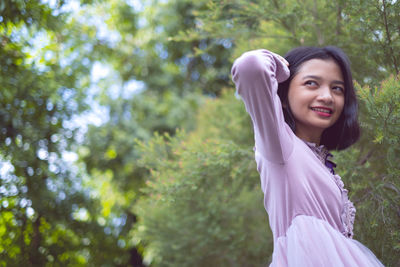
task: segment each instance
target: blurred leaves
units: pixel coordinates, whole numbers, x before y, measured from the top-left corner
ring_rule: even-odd
[[[400,93],[400,81],[399,76],[391,75],[375,88],[357,85],[361,108],[360,116],[363,133],[361,140],[351,149],[336,154],[337,163],[341,167],[340,173],[350,189],[351,197],[357,208],[357,213],[355,227],[355,235],[358,240],[368,245],[387,266],[395,266],[399,263],[397,255],[399,251],[400,237],[400,182],[399,178],[400,154],[400,139],[399,135],[400,107],[399,103]]]
[[[251,149],[242,149],[230,141],[211,139],[201,140],[195,132],[189,135],[181,131],[174,137],[156,135],[148,144],[139,143],[143,156],[140,163],[151,168],[149,177],[146,182],[145,195],[135,206],[135,211],[140,219],[133,234],[138,241],[145,245],[145,259],[156,266],[258,266],[265,263],[272,250],[271,235],[269,231],[265,213],[262,208],[262,194],[259,188],[259,181]],[[208,126],[206,123],[200,126]]]
[[[62,5],[52,8],[37,1],[7,1],[6,5],[1,4],[0,49],[0,83],[2,87],[0,94],[0,151],[1,169],[0,190],[1,228],[6,230],[1,231],[0,264],[10,266],[30,265],[35,266],[55,266],[95,264],[118,263],[125,259],[114,253],[121,250],[117,245],[117,239],[96,222],[100,204],[88,194],[89,189],[83,187],[83,169],[79,166],[72,166],[65,158],[66,152],[74,148],[79,126],[71,122],[76,115],[87,109],[84,92],[88,83],[92,60],[84,52],[87,48],[81,38],[91,31],[90,27],[77,31],[79,24],[67,19],[66,15],[61,12]],[[103,249],[109,245],[111,249]]]

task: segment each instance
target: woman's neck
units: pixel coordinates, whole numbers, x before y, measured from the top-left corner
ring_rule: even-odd
[[[317,131],[315,131],[311,132],[311,131],[306,133],[302,131],[298,131],[296,128],[296,133],[295,131],[296,136],[303,140],[304,141],[314,143],[318,146],[320,145],[320,141],[322,133],[320,133]]]

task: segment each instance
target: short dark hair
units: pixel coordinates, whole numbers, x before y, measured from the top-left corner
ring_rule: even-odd
[[[341,115],[335,124],[323,131],[320,144],[325,146],[328,150],[342,150],[352,145],[359,139],[360,133],[360,129],[358,121],[358,108],[357,99],[354,88],[350,66],[350,61],[344,52],[340,49],[334,46],[328,46],[323,48],[315,47],[299,47],[290,51],[285,55],[285,59],[289,62],[290,77],[285,81],[278,84],[278,94],[283,105],[283,110],[285,121],[295,133],[296,126],[295,121],[288,102],[288,94],[289,86],[293,78],[298,72],[302,64],[307,61],[312,59],[333,60],[337,63],[341,70],[344,79],[345,87],[344,106]]]

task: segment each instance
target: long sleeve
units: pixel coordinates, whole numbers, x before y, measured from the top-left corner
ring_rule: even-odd
[[[286,80],[289,76],[289,70],[285,64],[279,60],[275,54],[267,50],[261,49],[247,52],[241,56],[234,62],[231,73],[238,92],[245,104],[246,109],[251,117],[253,123],[255,138],[255,147],[257,152],[271,162],[280,164],[284,164],[292,152],[293,146],[293,133],[289,126],[285,123],[280,99],[277,93],[278,87],[278,83]]]

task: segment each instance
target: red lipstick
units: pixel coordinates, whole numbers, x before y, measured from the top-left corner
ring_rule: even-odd
[[[328,117],[332,116],[333,110],[331,108],[320,106],[314,106],[316,107],[311,107],[311,109],[319,115],[324,117]]]

